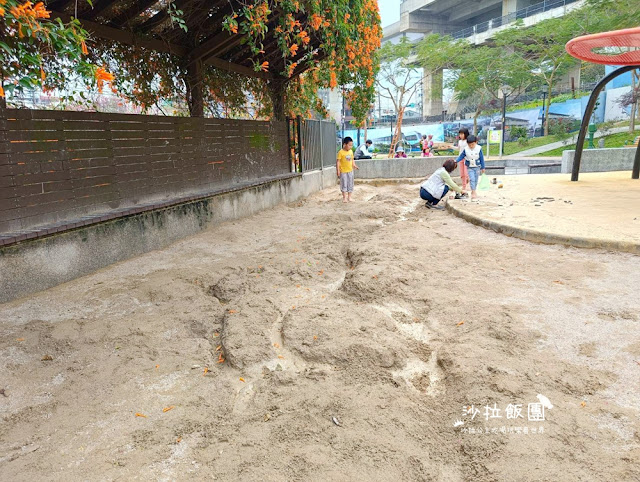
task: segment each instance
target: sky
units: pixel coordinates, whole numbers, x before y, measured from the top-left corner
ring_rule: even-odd
[[[380,11],[381,19],[382,26],[385,27],[399,20],[400,12],[400,0],[378,0],[379,7]]]

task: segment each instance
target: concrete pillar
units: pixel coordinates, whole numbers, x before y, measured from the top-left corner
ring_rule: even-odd
[[[432,75],[427,73],[423,77],[423,93],[423,116],[430,116],[441,115],[443,110],[443,71],[441,70]]]
[[[530,0],[502,0],[502,15],[504,16],[517,11],[525,8],[539,2],[539,0],[532,1]]]
[[[561,83],[566,85],[571,86],[572,79],[573,77],[573,81],[576,92],[580,89],[581,73],[581,65],[582,64],[578,63],[568,71],[565,75],[561,81]]]
[[[505,16],[517,10],[517,6],[518,0],[503,0],[502,3],[502,15]]]

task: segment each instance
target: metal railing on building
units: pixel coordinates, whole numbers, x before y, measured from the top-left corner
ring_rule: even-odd
[[[455,32],[451,35],[454,39],[462,39],[513,23],[520,19],[526,18],[574,3],[580,0],[547,0],[516,11],[501,17],[494,18],[459,31]]]

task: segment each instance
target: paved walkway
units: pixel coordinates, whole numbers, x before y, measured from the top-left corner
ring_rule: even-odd
[[[522,151],[512,155],[504,156],[506,158],[520,158],[530,156],[534,156],[558,148],[560,148],[566,145],[575,143],[577,139],[577,134],[566,144],[560,141],[561,142],[555,142]],[[609,135],[628,131],[628,127],[621,127],[612,129],[605,134]],[[596,139],[604,136],[603,132],[596,132],[594,136]],[[640,125],[635,129],[640,131]]]
[[[536,242],[552,244],[562,244],[580,247],[609,249],[640,254],[640,180],[632,180],[630,171],[602,173],[581,173],[579,182],[571,182],[569,174],[551,174],[516,176],[501,176],[497,178],[505,186],[501,189],[492,184],[490,191],[479,191],[480,198],[478,202],[449,200],[448,209],[455,214],[475,224],[512,236]]]

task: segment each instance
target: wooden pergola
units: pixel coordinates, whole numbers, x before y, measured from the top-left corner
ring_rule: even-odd
[[[265,53],[255,59],[243,33],[232,34],[221,28],[225,17],[243,8],[243,2],[236,0],[107,0],[93,0],[93,7],[85,0],[52,0],[47,2],[47,9],[51,10],[51,19],[60,18],[65,23],[75,16],[92,36],[146,49],[171,54],[183,59],[188,67],[187,81],[189,85],[191,111],[193,116],[203,116],[202,67],[206,65],[247,76],[265,79],[274,105],[274,118],[284,120],[284,94],[287,82],[307,69],[307,63],[302,61],[305,53],[302,49],[297,56],[288,60],[299,63],[291,77],[283,77],[278,73],[285,71],[285,61],[273,31],[282,13],[276,10],[269,17],[268,31],[263,42]],[[170,2],[177,9],[182,11],[187,28],[186,32],[171,19],[168,9]],[[317,34],[312,34],[310,44],[317,52],[316,59],[323,58],[325,53],[319,49],[321,42]],[[260,63],[269,61],[269,72],[253,70],[254,61]],[[297,18],[302,21],[305,15],[299,14]]]

